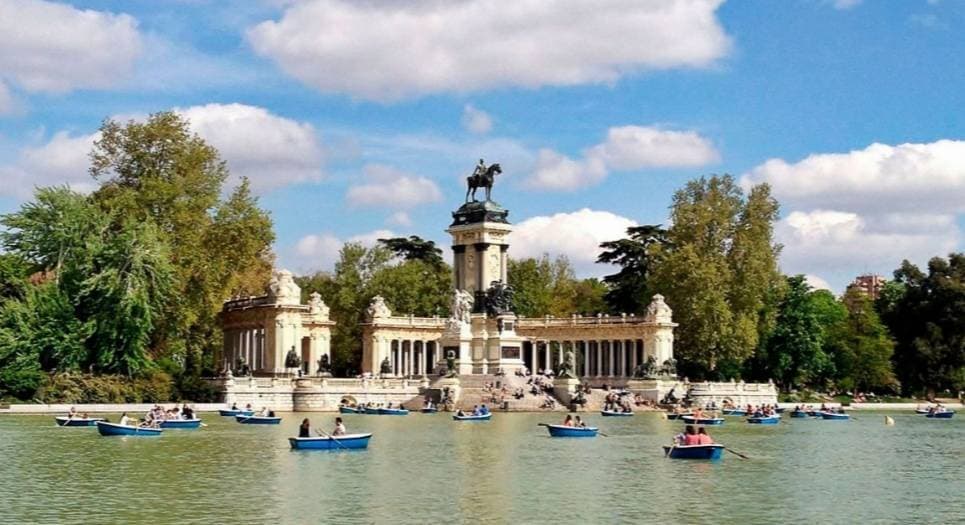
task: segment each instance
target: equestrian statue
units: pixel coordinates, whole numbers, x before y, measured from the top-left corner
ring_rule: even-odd
[[[486,201],[491,200],[491,191],[496,175],[502,173],[500,165],[495,163],[487,167],[483,160],[484,159],[480,159],[478,164],[475,168],[473,174],[467,177],[467,187],[466,202],[476,202],[476,190],[480,188],[485,188],[486,197]]]

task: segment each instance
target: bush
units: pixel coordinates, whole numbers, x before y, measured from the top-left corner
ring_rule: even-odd
[[[187,373],[183,373],[178,376],[174,384],[174,396],[173,400],[206,403],[221,401],[221,392],[209,383],[204,381],[198,376]]]
[[[37,392],[37,398],[46,403],[80,404],[97,403],[159,403],[172,401],[173,383],[171,376],[163,372],[153,372],[141,377],[131,378],[120,375],[99,375],[63,373],[45,376]]]

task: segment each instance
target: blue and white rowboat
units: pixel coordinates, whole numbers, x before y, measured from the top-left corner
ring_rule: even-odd
[[[551,437],[596,437],[598,432],[598,427],[572,427],[561,425],[553,425],[545,424]]]
[[[420,412],[426,414],[433,414],[439,412],[438,408],[432,407],[430,408],[424,408],[420,409]]]
[[[682,445],[664,446],[665,455],[672,459],[717,460],[721,458],[725,447],[720,444],[708,444],[706,445]]]
[[[375,407],[365,407],[364,409],[364,413],[367,414],[372,415],[376,415],[380,414],[380,409]]]
[[[452,416],[453,420],[458,421],[487,421],[491,419],[492,415],[490,412],[486,414],[476,415],[463,415],[465,416],[454,415]]]
[[[804,418],[808,417],[808,415],[805,411],[797,410],[799,411],[794,411],[790,412],[790,417],[795,418]]]
[[[251,416],[255,414],[253,410],[227,409],[219,409],[219,416],[234,417],[239,415],[246,416]]]
[[[161,436],[162,430],[158,428],[144,428],[132,426],[121,425],[104,421],[96,422],[98,432],[103,436]]]
[[[70,418],[66,416],[57,416],[55,419],[58,426],[67,427],[89,427],[96,426],[97,421],[104,421],[104,418],[77,418],[79,417]]]
[[[343,405],[339,407],[339,412],[343,414],[361,414],[365,413],[363,408],[352,407]]]
[[[409,414],[409,410],[405,409],[398,408],[378,408],[378,415],[389,415],[404,416]]]
[[[692,416],[685,416],[681,418],[686,424],[709,425],[722,425],[726,421],[722,418],[695,418]]]
[[[955,412],[950,410],[945,410],[947,411],[937,412],[931,413],[926,415],[927,418],[946,419],[950,419],[954,416]]]
[[[291,448],[297,450],[329,450],[352,449],[366,449],[373,433],[365,433],[363,434],[350,434],[334,437],[325,436],[304,438],[296,437],[289,438]]]
[[[243,416],[239,415],[235,417],[238,423],[247,424],[276,425],[280,423],[282,418],[280,417],[252,416]]]
[[[200,427],[202,422],[198,417],[193,419],[177,419],[165,420],[160,423],[160,428],[171,429],[196,429]]]
[[[821,412],[820,417],[825,420],[849,420],[851,415],[839,413],[825,412]]]
[[[629,417],[635,414],[632,412],[610,411],[602,410],[601,415],[605,417]]]
[[[772,425],[780,424],[781,418],[778,414],[773,416],[751,417],[747,418],[747,422],[751,424]]]

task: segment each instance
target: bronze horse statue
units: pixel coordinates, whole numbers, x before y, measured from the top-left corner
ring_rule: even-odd
[[[492,188],[496,174],[502,174],[501,166],[497,163],[494,163],[486,169],[484,173],[480,175],[472,175],[467,178],[467,187],[466,202],[470,202],[470,197],[474,203],[476,200],[475,196],[477,188],[485,188],[486,194],[486,201],[490,200]]]

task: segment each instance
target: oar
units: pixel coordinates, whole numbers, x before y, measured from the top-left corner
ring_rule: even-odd
[[[329,438],[342,448],[347,448],[338,440],[333,436],[326,433],[319,428],[315,428],[316,432],[324,436]]]
[[[724,447],[725,450],[734,454],[743,459],[750,459],[749,457],[745,455],[735,451],[727,447]]]
[[[665,454],[665,458],[669,458],[669,457],[672,452],[676,447],[677,446],[676,443],[673,443],[670,448],[668,448]]]

